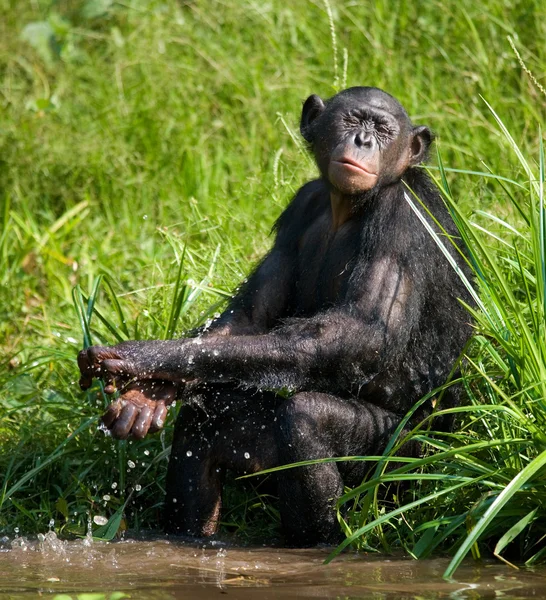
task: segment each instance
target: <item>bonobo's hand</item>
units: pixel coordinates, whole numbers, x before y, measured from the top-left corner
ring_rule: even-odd
[[[169,405],[176,399],[178,386],[171,382],[156,380],[147,380],[130,383],[122,392],[120,397],[109,405],[102,419],[103,424],[110,430],[113,436],[119,439],[124,439],[131,435],[138,439],[142,439],[149,433],[153,433],[160,430],[163,426]]]
[[[167,381],[161,372],[161,361],[162,351],[168,342],[154,341],[123,342],[115,346],[92,346],[80,352],[78,356],[78,365],[81,373],[80,385],[83,390],[89,388],[94,377],[102,379],[105,384],[104,391],[109,395],[119,390],[121,394],[120,398],[110,404],[102,420],[114,437],[124,439],[131,435],[137,438],[144,438],[148,433],[160,430],[163,426],[168,406],[175,400],[180,384]]]
[[[155,340],[149,341],[133,341],[123,342],[115,346],[92,346],[80,352],[78,356],[78,365],[81,371],[80,386],[84,389],[90,388],[93,377],[101,378],[105,384],[105,392],[109,394],[135,380],[152,379],[171,379],[168,375],[161,372],[161,357],[168,342]]]

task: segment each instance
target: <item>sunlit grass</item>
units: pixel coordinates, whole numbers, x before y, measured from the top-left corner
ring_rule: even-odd
[[[347,532],[364,548],[403,548],[418,558],[461,547],[466,534],[480,534],[481,547],[468,537],[475,555],[485,546],[504,554],[519,544],[513,555],[532,562],[541,556],[544,493],[540,468],[522,481],[540,463],[544,436],[544,276],[543,151],[536,125],[545,119],[544,100],[522,69],[506,38],[512,36],[526,63],[538,77],[546,60],[546,7],[542,1],[508,4],[495,0],[480,5],[452,0],[414,4],[403,1],[300,0],[294,3],[223,0],[203,2],[10,2],[0,4],[0,133],[0,532],[44,532],[52,518],[59,533],[83,533],[94,515],[112,517],[102,536],[124,527],[158,527],[173,415],[163,434],[138,442],[114,442],[95,427],[106,401],[98,385],[85,395],[78,389],[75,355],[85,342],[111,343],[126,338],[174,337],[215,313],[268,247],[271,226],[296,189],[315,172],[296,136],[301,102],[310,92],[329,97],[342,85],[378,85],[399,98],[417,124],[429,124],[438,136],[443,161],[450,169],[433,170],[475,254],[476,286],[484,309],[475,315],[479,331],[464,368],[462,384],[471,403],[460,410],[457,431],[439,436],[426,429],[413,432],[424,444],[426,457],[383,472],[385,463],[373,469],[373,478],[343,500],[355,510],[346,517]],[[408,480],[394,505],[381,499],[379,482]],[[506,548],[504,534],[522,532]]]

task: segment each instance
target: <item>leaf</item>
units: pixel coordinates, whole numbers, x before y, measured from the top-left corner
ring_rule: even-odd
[[[494,554],[500,558],[500,554],[504,548],[514,540],[527,526],[534,518],[538,508],[536,508],[521,519],[504,534],[497,543],[494,550]]]
[[[93,538],[94,538],[106,541],[111,541],[115,536],[120,527],[120,526],[125,508],[125,502],[110,518],[108,522],[104,525],[96,529],[93,533]]]
[[[93,19],[101,17],[107,15],[113,4],[113,0],[88,0],[84,5],[81,11],[82,16],[86,19]]]
[[[29,111],[38,112],[50,112],[55,110],[58,108],[58,104],[54,103],[52,98],[38,98],[34,99],[30,99],[25,106]]]
[[[56,510],[61,514],[62,514],[67,520],[69,515],[68,512],[68,505],[66,499],[62,497],[61,497],[57,500],[56,505]]]
[[[29,44],[47,64],[52,64],[59,56],[54,30],[50,23],[46,21],[28,23],[21,32],[21,38]]]
[[[15,377],[8,383],[7,390],[12,397],[29,397],[38,393],[38,388],[32,376],[28,374],[24,373]]]
[[[436,533],[438,529],[438,523],[436,525],[427,529],[420,538],[418,542],[414,545],[413,553],[416,558],[420,558],[429,548],[433,541]]]

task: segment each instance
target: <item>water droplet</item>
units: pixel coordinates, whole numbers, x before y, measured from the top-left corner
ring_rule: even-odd
[[[93,518],[93,522],[98,525],[101,526],[105,525],[108,523],[108,519],[104,516],[99,515],[95,515]]]
[[[193,454],[191,450],[188,450],[186,453],[187,458],[188,457],[191,457],[192,455]]]
[[[117,482],[113,482],[111,485],[112,490],[113,489],[116,489],[118,485]]]
[[[109,494],[105,494],[103,497],[103,500],[107,502],[111,499],[111,496]],[[76,512],[75,514],[77,514]]]
[[[139,491],[141,491],[142,487],[140,484],[136,484],[135,486],[135,490],[138,492]]]
[[[128,460],[127,465],[128,463],[129,468],[135,468],[136,465],[135,464],[132,460]]]
[[[245,459],[249,459],[250,458],[250,454],[247,452],[245,452],[244,455]]]
[[[147,457],[150,453],[150,451],[146,449],[145,451],[144,449],[144,453]]]

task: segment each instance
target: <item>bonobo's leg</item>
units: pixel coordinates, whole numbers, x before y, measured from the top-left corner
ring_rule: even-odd
[[[176,424],[167,476],[166,491],[165,530],[169,533],[194,536],[209,536],[216,532],[220,515],[222,489],[226,468],[240,475],[255,472],[277,465],[274,426],[276,410],[281,400],[273,393],[238,389],[233,385],[211,385],[203,384],[193,390],[180,411]]]
[[[299,393],[283,403],[278,412],[277,431],[278,460],[280,465],[318,458],[377,454],[382,452],[390,436],[400,421],[400,417],[377,406],[360,401],[347,400],[321,393]],[[353,461],[292,468],[278,472],[279,495],[281,506],[281,516],[287,545],[306,546],[322,543],[336,544],[341,540],[341,533],[334,509],[336,501],[342,493],[344,484],[353,485],[359,484],[370,467],[370,463]]]

